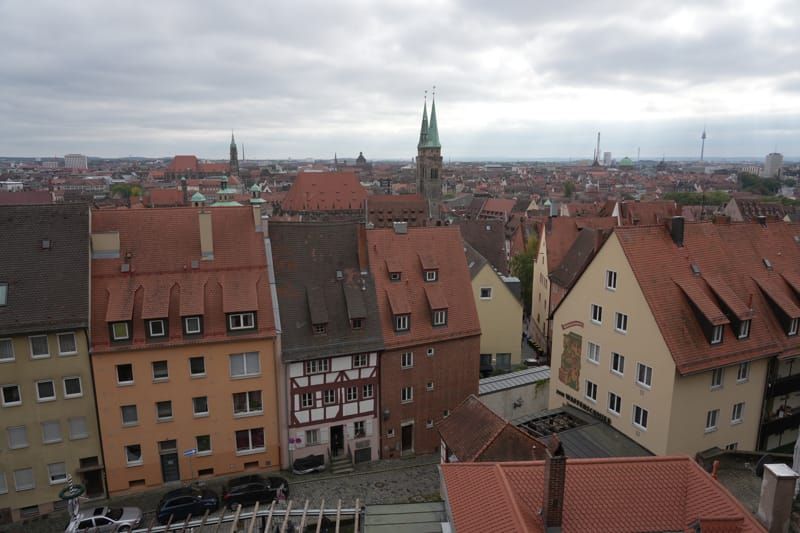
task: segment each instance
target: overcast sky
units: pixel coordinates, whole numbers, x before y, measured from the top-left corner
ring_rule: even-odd
[[[699,156],[700,134],[707,125],[706,156],[761,156],[776,149],[789,156],[800,156],[800,0],[739,1],[471,0],[461,2],[442,0],[265,1],[157,0],[0,0],[0,155],[43,156],[76,152],[104,156],[195,154],[207,158],[226,158],[232,128],[248,158],[354,157],[362,150],[367,158],[411,158],[416,152],[424,91],[434,85],[444,158],[511,157],[591,157],[597,131],[602,131],[601,150],[634,157],[640,146],[642,157]]]

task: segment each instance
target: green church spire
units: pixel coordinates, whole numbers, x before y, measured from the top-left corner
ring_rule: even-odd
[[[423,111],[423,116],[421,125],[420,136],[419,140],[418,147],[419,148],[426,146],[428,135],[428,127],[427,104],[427,90],[426,92],[425,101]]]
[[[432,106],[431,113],[430,124],[427,135],[427,140],[426,147],[433,148],[441,148],[439,137],[435,106],[435,92],[432,101]]]

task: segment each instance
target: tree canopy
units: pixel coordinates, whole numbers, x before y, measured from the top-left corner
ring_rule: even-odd
[[[530,314],[531,308],[533,273],[533,264],[536,258],[538,247],[538,239],[532,235],[529,238],[524,251],[519,253],[512,258],[510,263],[511,273],[520,280],[521,292],[525,315]]]

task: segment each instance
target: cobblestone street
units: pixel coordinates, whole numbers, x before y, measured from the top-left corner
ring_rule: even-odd
[[[357,466],[355,472],[341,476],[332,476],[327,473],[298,476],[285,472],[269,474],[284,476],[289,482],[291,500],[302,506],[306,499],[310,500],[309,508],[315,508],[324,497],[327,507],[335,507],[338,499],[342,500],[343,507],[354,505],[355,499],[359,498],[367,504],[405,503],[439,500],[438,456],[422,456],[406,459],[394,459],[378,461]],[[165,487],[109,500],[84,503],[85,507],[103,505],[140,507],[145,513],[146,524],[152,517],[155,508],[163,494],[174,487]],[[0,533],[53,533],[63,531],[68,521],[66,513],[60,512],[23,524],[0,526]],[[219,493],[225,479],[221,478],[209,481],[208,486]]]

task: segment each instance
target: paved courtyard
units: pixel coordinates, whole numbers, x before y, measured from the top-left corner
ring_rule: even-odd
[[[343,507],[354,505],[356,498],[368,504],[405,503],[439,500],[438,454],[404,459],[394,459],[378,461],[357,466],[355,472],[341,476],[333,476],[327,473],[298,476],[286,472],[269,474],[283,476],[289,481],[290,499],[295,502],[293,506],[304,505],[306,499],[310,500],[309,508],[315,508],[324,497],[327,507],[335,507],[341,497]],[[83,505],[137,506],[145,512],[145,523],[151,519],[156,506],[164,493],[175,487],[171,486],[98,502],[91,502]],[[59,512],[24,524],[0,526],[0,533],[51,533],[63,531],[68,521],[67,513]],[[221,478],[208,482],[208,487],[219,493],[225,480]]]

